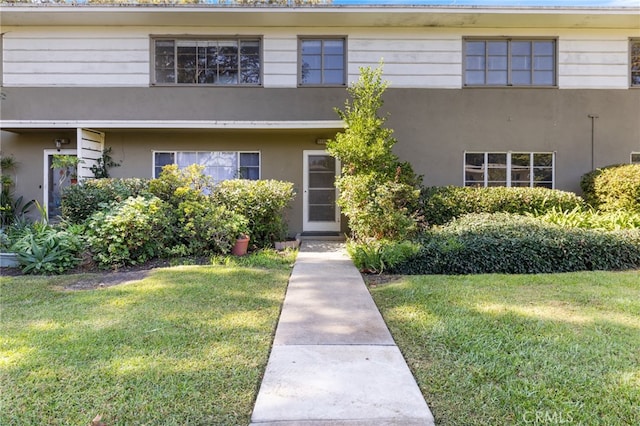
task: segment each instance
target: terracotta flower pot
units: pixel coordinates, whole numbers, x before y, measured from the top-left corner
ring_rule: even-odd
[[[249,241],[250,240],[249,236],[243,236],[239,238],[238,238],[232,248],[231,253],[236,256],[243,256],[247,253]]]

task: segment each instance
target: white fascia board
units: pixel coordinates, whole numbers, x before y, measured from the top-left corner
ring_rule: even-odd
[[[317,120],[295,121],[216,121],[168,120],[0,120],[0,129],[60,129],[83,128],[118,129],[218,129],[241,130],[282,130],[327,129],[345,129],[345,123],[341,120]]]

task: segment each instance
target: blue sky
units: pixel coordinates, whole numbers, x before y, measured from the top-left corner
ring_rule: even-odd
[[[487,6],[591,6],[608,7],[617,6],[640,7],[640,0],[333,0],[333,4],[341,4],[345,5],[352,4],[370,4],[393,5],[441,5],[466,6],[470,5]]]

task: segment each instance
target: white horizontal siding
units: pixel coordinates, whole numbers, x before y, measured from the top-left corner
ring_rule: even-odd
[[[297,39],[296,35],[282,36],[270,36],[263,37],[263,78],[265,87],[296,87],[297,81]]]
[[[53,30],[47,32],[39,29],[31,31],[8,31],[3,38],[3,83],[8,86],[137,86],[149,84],[149,34],[108,30],[100,31],[77,28],[75,29]]]
[[[629,87],[629,43],[628,38],[609,39],[604,36],[600,38],[584,38],[580,39],[568,37],[558,39],[558,84],[560,88],[573,89],[625,89]]]
[[[360,67],[375,67],[384,60],[384,78],[390,82],[392,87],[425,88],[462,88],[462,37],[486,37],[503,36],[526,37],[558,37],[558,86],[562,89],[585,88],[591,89],[628,88],[629,72],[628,39],[639,35],[627,30],[551,30],[518,28],[505,35],[489,29],[484,29],[382,28],[246,28],[234,30],[234,34],[261,36],[263,40],[263,83],[265,87],[296,87],[298,66],[298,36],[347,36],[348,82],[357,81]],[[150,35],[200,35],[225,36],[221,28],[187,27],[145,27],[99,28],[71,27],[67,28],[7,28],[3,38],[3,62],[4,84],[8,86],[148,86],[150,82]]]
[[[434,37],[426,35],[422,38],[406,35],[402,38],[381,37],[381,35],[372,34],[349,37],[348,42],[349,53],[348,78],[349,82],[357,80],[360,67],[375,67],[383,60],[384,78],[389,81],[392,87],[441,88],[460,88],[462,80],[462,65],[461,36]]]

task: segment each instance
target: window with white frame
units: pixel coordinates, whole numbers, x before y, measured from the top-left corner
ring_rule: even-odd
[[[464,78],[465,86],[556,86],[556,39],[507,39],[481,39],[469,38],[464,40]]]
[[[193,164],[197,164],[204,167],[203,173],[211,177],[216,183],[226,180],[240,178],[238,179],[260,180],[260,152],[220,151],[156,151],[154,154],[154,177],[156,178],[160,176],[163,167],[170,164],[177,164],[179,168],[183,168]]]
[[[548,152],[465,152],[464,159],[464,185],[480,187],[496,186],[519,187],[540,187],[555,188],[554,169],[555,154]]]
[[[632,39],[630,42],[630,83],[632,87],[640,87],[640,39]]]
[[[631,164],[640,164],[640,152],[632,152],[631,155]]]
[[[157,37],[153,39],[154,67],[153,84],[160,84],[235,85],[261,85],[261,40],[257,38],[173,38]]]
[[[326,85],[341,86],[346,84],[346,60],[345,47],[346,43],[344,38],[309,38],[305,37],[300,39],[299,44],[299,79],[300,85]]]

